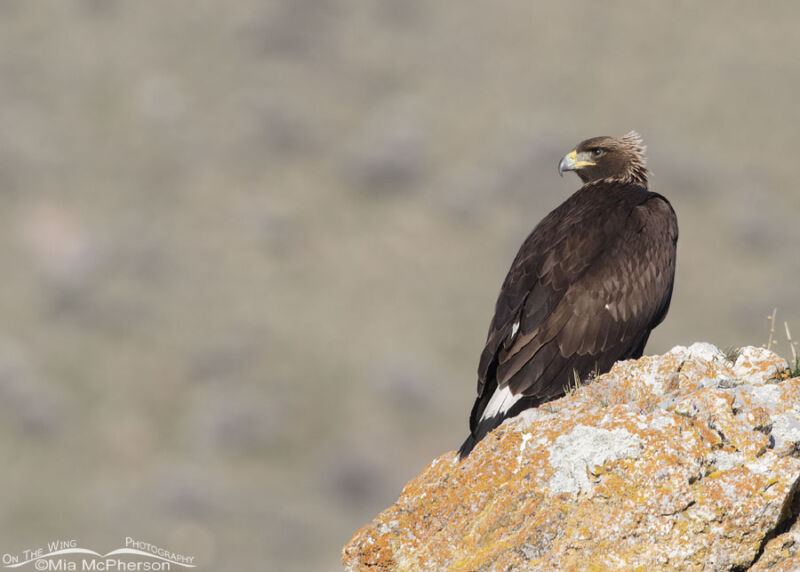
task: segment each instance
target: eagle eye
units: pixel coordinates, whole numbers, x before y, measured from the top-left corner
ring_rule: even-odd
[[[604,150],[600,148],[596,148],[593,150],[593,154],[595,157],[599,157],[603,155],[604,154]]]

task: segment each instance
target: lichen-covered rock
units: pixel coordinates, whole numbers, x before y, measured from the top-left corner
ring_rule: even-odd
[[[800,502],[793,502],[800,475],[800,378],[786,379],[786,362],[769,351],[745,347],[733,362],[711,344],[696,344],[664,354],[616,364],[611,371],[566,397],[512,418],[485,438],[461,463],[453,452],[442,455],[406,486],[397,502],[356,534],[342,553],[347,569],[428,570],[568,570],[647,569],[704,570],[757,569],[800,570],[800,527],[792,526]]]
[[[800,568],[800,527],[795,523],[788,531],[770,540],[766,545],[763,553],[749,570],[753,572],[761,572],[765,571],[774,572],[797,572]]]

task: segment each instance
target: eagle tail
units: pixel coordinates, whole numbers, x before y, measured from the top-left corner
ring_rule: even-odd
[[[474,434],[470,433],[470,435],[466,439],[459,449],[458,454],[459,460],[464,459],[472,450],[479,440]]]
[[[505,419],[515,416],[526,409],[537,406],[546,400],[538,399],[534,397],[520,397],[506,410],[502,410],[488,417],[482,417],[461,446],[458,453],[460,461],[469,455],[477,443],[493,430],[502,424]]]
[[[474,431],[469,435],[459,449],[459,461],[467,457],[477,443],[485,437],[490,432],[501,424],[505,419],[509,417],[508,412],[504,412],[488,418],[481,419]]]

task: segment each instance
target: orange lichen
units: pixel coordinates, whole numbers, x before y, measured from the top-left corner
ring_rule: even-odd
[[[343,560],[347,569],[526,569],[545,570],[582,569],[723,569],[750,565],[766,537],[789,512],[785,509],[800,477],[800,460],[773,452],[769,434],[772,417],[800,408],[800,378],[789,379],[775,386],[758,389],[779,359],[765,352],[751,352],[734,366],[704,346],[702,356],[695,355],[692,348],[615,365],[610,372],[553,404],[554,415],[542,411],[507,422],[481,441],[469,457],[457,463],[453,452],[442,455],[406,486],[397,502],[356,534],[344,550]],[[596,432],[613,445],[616,436],[628,443],[615,454],[576,450],[573,464],[554,466],[559,437]],[[768,543],[763,556],[776,564],[795,557],[784,534]],[[733,369],[751,377],[739,379]],[[571,459],[569,450],[557,454]]]

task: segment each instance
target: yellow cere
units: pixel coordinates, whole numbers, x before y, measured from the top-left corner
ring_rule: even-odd
[[[577,151],[573,150],[568,155],[568,157],[573,164],[574,162],[574,168],[578,168],[588,166],[593,166],[597,164],[591,161],[581,160],[582,161],[577,160]]]

